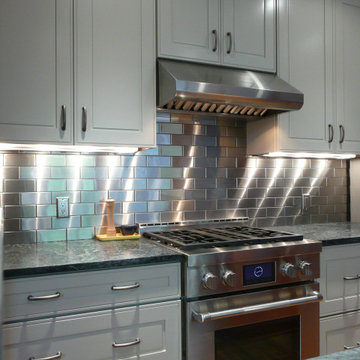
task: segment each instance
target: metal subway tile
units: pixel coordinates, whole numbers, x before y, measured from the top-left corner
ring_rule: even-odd
[[[148,179],[147,182],[147,188],[150,189],[171,189],[171,179]],[[175,179],[172,181],[176,181],[180,179]]]
[[[285,174],[284,169],[271,168],[269,169],[265,169],[265,177],[268,178],[284,178],[284,177]],[[260,177],[259,175],[258,177]]]
[[[340,168],[335,168],[334,171],[334,176],[337,177],[341,177],[345,178],[347,175],[347,170],[344,168],[338,169]]]
[[[145,202],[125,202],[121,205],[123,205],[123,209],[122,212],[125,213],[136,213],[141,212],[143,213],[147,211],[147,203]]]
[[[136,168],[135,170],[136,178],[158,178],[160,175],[160,169],[156,168]]]
[[[327,178],[327,186],[339,186],[344,185],[344,179],[342,178]]]
[[[21,203],[23,205],[40,204],[42,205],[51,204],[51,193],[49,192],[26,192],[24,193],[20,193]]]
[[[227,170],[224,168],[210,168],[206,169],[206,177],[209,178],[226,178],[227,176]],[[236,187],[236,180],[234,179],[230,179],[235,181],[235,186],[233,187]]]
[[[239,120],[236,119],[231,117],[218,117],[217,120],[217,124],[220,126],[224,126],[235,127],[237,123]]]
[[[94,180],[82,180],[76,179],[78,180],[67,180],[67,190],[73,191],[76,190],[95,190],[95,185]]]
[[[161,190],[160,199],[161,200],[175,200],[184,198],[184,190],[176,189],[178,190]]]
[[[83,215],[85,216],[81,216],[81,226],[84,227],[98,226],[102,226],[107,224],[107,220],[106,216],[102,215]],[[114,219],[116,216],[115,214]]]
[[[336,211],[337,212],[346,212],[346,205],[345,207],[341,207],[344,205],[340,205],[335,207],[335,205],[320,205],[319,208],[320,215],[323,214],[331,214],[335,213],[335,209]]]
[[[178,176],[180,177],[188,179],[189,177],[190,179],[194,178],[196,179],[205,178],[206,169],[204,168],[183,168],[182,171],[182,176]]]
[[[146,150],[142,150],[141,153],[142,156],[151,156],[149,155],[154,156],[159,155],[159,146],[155,148],[151,148]]]
[[[78,167],[83,166],[88,166],[90,167],[95,166],[95,156],[93,155],[86,155],[80,154],[82,155],[66,155],[66,166],[74,166]]]
[[[221,210],[222,209],[235,209],[240,207],[240,202],[237,200],[222,199],[217,201],[217,209]]]
[[[52,228],[55,229],[75,228],[81,227],[81,225],[80,216],[71,216],[68,218],[60,218],[52,217]]]
[[[335,186],[335,194],[338,195],[347,195],[348,192],[346,187],[344,186]]]
[[[163,124],[159,124],[159,129],[162,134],[183,134],[183,126],[182,124],[170,123],[161,123]],[[191,125],[187,125],[185,126],[189,126]],[[190,134],[192,134],[191,132]]]
[[[300,169],[293,168],[289,169],[284,169],[285,171],[284,177],[289,179],[298,178],[302,177],[303,171],[303,169]]]
[[[109,176],[108,171],[108,167],[85,167],[81,168],[81,178],[86,179],[107,179]]]
[[[188,114],[176,113],[170,113],[170,118],[172,123],[173,122],[188,123],[192,124],[193,122],[193,115]]]
[[[246,138],[246,127],[227,127],[226,130],[226,135],[230,137],[245,138]]]
[[[211,210],[207,211],[207,218],[210,219],[221,219],[233,217],[242,217],[247,216],[247,211],[245,210],[238,210],[232,209],[234,210],[214,210],[216,211]]]
[[[2,193],[4,194],[0,194],[1,201],[0,202],[3,206],[10,205],[19,205],[20,203],[20,194],[18,193]]]
[[[292,166],[288,166],[293,168],[295,169],[298,168],[304,169],[302,168],[309,168],[311,163],[311,160],[309,159],[292,159]]]
[[[194,136],[194,142],[193,144],[197,146],[216,146],[217,144],[217,138],[215,137],[207,136],[198,135]]]
[[[347,197],[342,195],[337,195],[333,196],[328,196],[328,203],[331,204],[346,204],[347,202]]]
[[[197,115],[195,112],[193,115],[193,121],[195,124],[208,125],[216,125],[218,122],[218,118],[215,116],[211,116]]]
[[[19,171],[18,167],[3,167],[2,170],[2,178],[5,179],[19,179]]]
[[[171,202],[169,201],[150,201],[147,203],[148,207],[148,212],[155,212],[170,211],[171,209]]]
[[[21,244],[36,243],[36,231],[16,231],[12,232],[4,232],[4,244],[15,244],[13,243]]]
[[[157,112],[156,115],[156,121],[159,122],[170,122],[170,112]]]
[[[62,241],[66,240],[66,230],[58,229],[56,230],[38,230],[37,233],[37,241],[40,242]]]
[[[194,167],[195,162],[195,158],[193,157],[174,157],[173,160],[173,166],[176,167]]]
[[[4,180],[4,192],[30,192],[35,191],[35,181],[33,180]]]
[[[246,168],[230,168],[227,170],[228,174],[228,178],[246,178],[248,173]],[[259,169],[256,169],[254,175],[257,175]]]
[[[121,157],[118,155],[97,155],[94,157],[95,165],[95,166],[100,167],[108,166],[111,167],[116,167],[121,165]]]
[[[204,167],[208,168],[212,167],[215,168],[216,166],[216,158],[206,157],[204,158],[195,158],[195,167]]]
[[[173,222],[180,221],[184,220],[184,213],[182,212],[161,212],[160,215],[160,221],[163,222]]]
[[[66,181],[64,180],[38,180],[37,183],[37,191],[65,191],[66,189]],[[27,190],[30,191],[32,190]]]
[[[159,146],[159,154],[163,156],[182,156],[183,154],[183,148],[182,146],[168,145],[161,145],[163,146]],[[150,154],[153,155],[158,155],[156,154]]]
[[[222,199],[226,198],[226,189],[207,189],[206,192],[206,198],[209,199]]]
[[[216,200],[196,200],[195,203],[195,209],[198,210],[216,210],[217,208],[217,204]]]
[[[311,215],[310,218],[310,222],[313,223],[324,223],[328,222],[328,215]]]
[[[81,194],[81,202],[84,203],[95,203],[106,200],[107,198],[107,191],[82,191]]]
[[[195,201],[193,200],[174,200],[172,203],[172,210],[175,211],[185,211],[194,210],[195,208]]]
[[[51,218],[26,218],[22,219],[21,220],[21,229],[25,231],[28,230],[48,229],[52,229],[51,222]]]
[[[221,178],[217,178],[216,181],[216,187],[219,188],[235,188],[236,186],[236,179],[229,179]]]
[[[236,158],[225,157],[221,157],[217,159],[217,166],[220,168],[236,168]]]
[[[51,201],[54,205],[56,202],[56,197],[69,197],[69,202],[72,203],[77,203],[81,202],[81,195],[80,191],[64,192],[58,192],[56,191],[51,193]]]
[[[269,217],[276,217],[288,215],[288,216],[292,215],[296,215],[299,211],[298,209],[288,208],[267,208],[266,211],[266,216]],[[287,210],[289,209],[290,211]]]
[[[195,179],[195,189],[211,189],[216,188],[216,179],[213,179],[207,178],[205,179]]]
[[[324,196],[312,196],[311,195],[310,200],[311,205],[327,205],[328,203],[328,197]]]
[[[181,168],[160,168],[159,170],[161,179],[162,178],[178,178],[183,177],[183,169]]]
[[[226,129],[225,127],[215,126],[206,126],[206,135],[209,136],[226,136]]]
[[[274,179],[268,178],[270,179],[257,179],[257,187],[262,187],[260,188],[268,187],[274,183]]]
[[[267,190],[266,188],[252,188],[248,189],[248,197],[251,198],[262,198],[266,196]]]
[[[19,177],[22,179],[46,179],[50,178],[50,168],[42,167],[20,167],[19,170]]]
[[[171,158],[169,157],[162,157],[160,156],[156,157],[148,156],[148,166],[151,167],[167,167],[171,166]]]
[[[56,205],[38,205],[37,208],[37,217],[47,217],[56,216]]]
[[[80,177],[80,168],[78,167],[53,167],[55,168],[51,168],[51,176],[52,178],[63,179],[79,179]]]
[[[145,189],[147,188],[146,179],[123,179],[122,184],[122,188],[125,190],[130,190]]]
[[[347,214],[343,213],[337,213],[335,214],[328,214],[328,222],[346,222],[347,220]]]
[[[206,147],[202,146],[184,146],[183,149],[183,156],[188,157],[205,157],[206,155]],[[179,156],[181,156],[180,154]]]
[[[276,199],[278,198],[267,198],[263,199],[247,199],[253,201],[255,200],[255,206],[252,207],[263,207],[261,208],[270,207],[276,207]],[[279,205],[283,200],[284,199],[279,199]]]
[[[237,145],[236,138],[236,137],[235,137],[222,136],[218,137],[218,145],[221,147],[235,147]]]
[[[241,179],[237,179],[237,186],[241,188],[241,187],[252,188],[257,187],[257,179],[255,178],[249,178],[251,179],[245,178],[239,178]]]
[[[65,158],[66,160],[65,155],[36,155],[36,165],[39,166],[65,166],[66,163]]]
[[[193,189],[194,187],[194,183],[195,183],[194,179],[186,178],[187,179],[181,178],[177,178],[179,179],[173,179],[172,182],[173,183],[172,188],[175,189],[184,189],[182,190],[189,189]]]
[[[266,210],[268,209],[264,208],[249,208],[248,211],[248,216],[249,218],[260,217],[266,217],[267,212]]]
[[[121,166],[126,167],[142,167],[146,166],[146,156],[141,156],[136,155],[132,156],[121,156]]]
[[[109,178],[113,179],[116,178],[133,178],[134,176],[134,168],[132,167],[110,167],[109,170]]]
[[[186,200],[201,200],[205,199],[206,194],[206,190],[205,189],[199,190],[193,190],[189,189],[184,191],[184,197],[182,197]],[[181,199],[183,198],[178,198]]]
[[[5,232],[8,231],[19,231],[21,228],[20,223],[20,219],[5,219],[3,222],[3,229]]]
[[[171,135],[167,134],[157,134],[156,139],[157,145],[170,145],[172,143],[171,140]]]
[[[205,220],[206,218],[206,212],[204,211],[186,211],[184,214],[184,220]]]
[[[207,147],[206,150],[206,156],[209,157],[218,158],[216,157],[226,156],[226,148],[216,147]]]
[[[193,135],[171,135],[171,144],[174,145],[186,145],[190,146],[191,145],[195,145],[193,141]]]
[[[71,204],[70,207],[70,214],[73,215],[90,215],[94,214],[94,204],[92,203],[79,203],[77,204]]]
[[[227,192],[227,197],[230,199],[235,199],[246,198],[247,196],[247,189],[245,188],[236,188],[232,189],[228,189]],[[223,190],[225,190],[224,188]]]
[[[0,166],[3,166],[4,164],[4,155],[2,154],[0,154]]]
[[[138,213],[136,214],[135,215],[135,222],[138,223],[149,223],[160,222],[160,213]]]
[[[134,201],[134,191],[129,190],[123,191],[110,191],[109,196],[109,198],[111,198],[115,200],[116,202],[129,201]]]
[[[279,207],[287,206],[300,205],[301,201],[301,198],[298,198],[289,197],[285,198],[275,198],[275,206],[281,206]],[[294,202],[294,198],[295,199],[299,201],[298,203]]]
[[[4,210],[4,218],[7,219],[16,218],[31,217],[35,217],[36,215],[36,207],[34,206],[6,206]]]
[[[320,196],[332,196],[336,195],[335,191],[335,187],[331,186],[329,187],[321,187],[320,190]]]
[[[7,166],[34,166],[35,164],[35,155],[31,154],[5,154],[4,157],[4,165]]]
[[[122,181],[119,179],[108,179],[106,180],[95,180],[95,190],[101,191],[116,190],[121,190],[122,188]]]
[[[116,214],[115,213],[114,218],[115,225],[131,225],[135,223],[135,217],[134,214]],[[141,221],[136,221],[136,222],[140,222]]]
[[[243,198],[238,200],[239,202],[238,208],[249,208],[253,207],[253,208],[257,207],[256,203],[256,199],[251,199]]]
[[[92,239],[94,236],[94,228],[92,227],[90,228],[81,228],[75,229],[77,228],[67,229],[67,239],[68,241],[73,240]]]
[[[155,200],[159,200],[160,192],[159,190],[137,190],[135,193],[135,200],[138,201],[144,201]]]
[[[206,130],[206,126],[204,126],[197,124],[184,124],[183,126],[184,128],[183,133],[186,135],[205,135]]]

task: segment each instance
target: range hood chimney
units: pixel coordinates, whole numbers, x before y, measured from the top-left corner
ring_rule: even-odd
[[[217,66],[162,59],[158,59],[158,107],[172,111],[181,111],[217,115],[228,114],[247,119],[254,119],[302,108],[304,98],[303,94],[274,74],[228,68]]]

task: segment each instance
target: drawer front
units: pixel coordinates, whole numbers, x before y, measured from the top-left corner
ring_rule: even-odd
[[[329,354],[335,352],[344,350],[344,347],[357,347],[360,342],[360,312],[356,312],[339,315],[331,316],[320,320],[320,349],[321,355]]]
[[[144,305],[114,310],[109,310],[81,315],[72,315],[5,325],[3,333],[4,341],[4,359],[22,360],[34,357],[35,359],[54,355],[61,352],[64,360],[111,360],[115,359],[180,360],[181,350],[180,300],[153,305]],[[114,347],[113,343],[119,344],[136,343],[125,347]]]
[[[62,313],[79,312],[92,308],[101,310],[109,307],[134,305],[146,302],[155,302],[180,298],[180,263],[127,268],[60,275],[47,276],[4,281],[4,321],[28,319],[45,316],[55,316]]]
[[[321,316],[339,313],[347,311],[358,310],[360,303],[360,244],[339,246],[324,247],[321,256],[321,269],[320,290],[324,297],[323,301],[320,305],[320,312]]]

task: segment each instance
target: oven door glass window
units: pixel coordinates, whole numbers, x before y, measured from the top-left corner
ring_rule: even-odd
[[[227,329],[215,331],[215,360],[272,360],[295,360],[300,359],[300,316],[286,318]]]

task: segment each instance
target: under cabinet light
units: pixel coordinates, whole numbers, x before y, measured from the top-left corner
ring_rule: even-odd
[[[356,155],[347,153],[349,154],[322,153],[318,153],[298,152],[272,152],[265,154],[261,155],[261,156],[274,158],[305,158],[326,159],[337,159],[341,160],[352,159],[356,157]]]
[[[133,154],[137,152],[145,149],[146,148],[130,147],[118,147],[84,146],[58,145],[36,144],[20,144],[0,143],[0,151],[14,150],[27,151],[63,152],[90,153],[95,153],[99,152],[104,153],[129,154]]]

